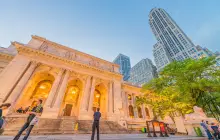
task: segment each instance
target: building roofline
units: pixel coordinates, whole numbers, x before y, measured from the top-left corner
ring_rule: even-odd
[[[115,59],[114,58],[113,62],[117,61],[115,60],[119,58],[117,57],[123,56],[127,57],[130,61],[130,57],[125,55],[121,53],[119,53]]]
[[[100,58],[86,53],[82,52],[72,48],[68,47],[52,41],[46,39],[46,38],[35,35],[32,35],[32,38],[35,39],[45,41],[49,43],[54,44],[54,45],[59,47],[60,48],[71,50],[75,50],[74,51],[85,55],[99,60],[105,62],[109,63],[117,67],[121,67],[119,65],[106,60]]]

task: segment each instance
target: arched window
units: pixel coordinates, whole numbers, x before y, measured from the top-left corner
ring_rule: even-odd
[[[151,118],[150,117],[149,109],[147,108],[145,108],[146,116],[147,118]]]
[[[128,100],[132,100],[132,97],[129,93],[128,96]]]
[[[45,100],[48,96],[51,88],[52,86],[52,81],[48,80],[44,80],[40,82],[39,82],[35,88],[33,93],[31,97],[31,99],[41,99]]]
[[[139,118],[143,118],[142,113],[141,107],[139,105],[137,108],[138,112],[138,116]]]
[[[129,105],[129,115],[132,119],[134,117],[134,113],[133,106],[131,105]]]

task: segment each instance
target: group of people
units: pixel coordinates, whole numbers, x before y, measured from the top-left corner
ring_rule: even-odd
[[[23,107],[21,107],[15,111],[18,113],[22,113],[25,114],[27,111],[28,113],[28,111],[30,107],[31,106],[26,107],[24,110]]]
[[[44,102],[40,99],[36,102],[32,103],[32,104],[25,113],[29,115],[28,116],[27,119],[25,123],[14,138],[13,140],[19,140],[20,137],[24,130],[25,131],[27,129],[26,133],[23,139],[23,140],[27,140],[34,126],[39,120],[39,118],[41,114],[43,111],[43,107],[42,102]],[[94,113],[93,117],[94,119],[92,129],[92,133],[91,140],[94,140],[95,130],[97,130],[97,140],[99,140],[99,122],[101,115],[100,111],[99,113],[99,108],[96,109],[98,110]],[[5,122],[4,118],[2,114],[3,111],[2,110],[7,108],[11,106],[11,104],[4,104],[0,106],[0,130],[3,129],[4,122]],[[24,113],[22,109],[18,109],[17,112],[20,113]]]
[[[36,105],[35,103],[30,106],[28,111],[25,113],[29,114],[29,115],[25,123],[14,138],[13,140],[18,140],[23,132],[24,131],[27,129],[26,134],[23,139],[23,140],[27,140],[28,136],[30,135],[31,131],[36,123],[37,123],[42,112],[43,110],[42,101],[41,99],[39,100],[38,101]],[[92,133],[91,140],[94,140],[95,130],[97,130],[97,140],[99,140],[99,122],[101,115],[100,111],[99,113],[99,108],[96,109],[98,110],[94,113],[93,117],[94,119],[92,129]]]
[[[203,128],[204,129],[209,140],[220,140],[220,127],[214,123],[209,124],[209,123],[207,120],[206,123],[203,119],[202,122],[200,124]]]
[[[43,110],[42,100],[40,99],[36,102],[34,102],[31,106],[27,107],[29,108],[24,110],[21,108],[16,111],[19,113],[24,113],[24,112],[29,115],[25,123],[14,138],[13,140],[18,140],[23,132],[24,131],[27,129],[26,134],[23,139],[23,140],[27,140],[27,139],[31,132],[34,126],[38,121],[41,114]],[[220,140],[220,127],[214,123],[209,124],[209,122],[207,121],[202,120],[202,121],[200,124],[203,128],[205,131],[207,135],[209,140]],[[99,121],[101,117],[101,113],[99,112],[99,108],[96,109],[98,110],[94,113],[93,117],[94,119],[92,129],[92,133],[91,140],[94,140],[95,131],[97,128],[97,140],[99,140]],[[4,117],[2,114],[3,110],[6,109],[12,105],[10,104],[4,104],[0,106],[0,130],[2,130],[5,122]]]
[[[39,117],[43,111],[43,107],[42,102],[44,102],[40,99],[36,102],[32,103],[32,105],[31,105],[26,113],[27,115],[28,113],[28,115],[27,119],[25,123],[14,138],[13,140],[19,140],[20,137],[24,130],[25,131],[27,128],[26,134],[23,139],[23,140],[27,140],[27,139],[31,132],[35,124],[38,122],[39,118]]]

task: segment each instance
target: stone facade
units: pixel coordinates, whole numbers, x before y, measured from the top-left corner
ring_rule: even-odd
[[[136,87],[124,82],[123,77],[119,72],[119,65],[106,61],[96,57],[92,56],[53,42],[38,36],[32,36],[32,38],[26,45],[18,42],[12,42],[11,49],[0,49],[0,86],[0,103],[10,103],[13,105],[3,114],[10,120],[23,120],[28,115],[24,114],[20,114],[16,113],[16,110],[21,107],[25,108],[31,105],[35,100],[40,98],[43,99],[44,110],[41,116],[40,126],[44,127],[51,122],[55,122],[60,124],[63,123],[60,120],[67,118],[77,120],[93,120],[93,110],[98,107],[99,107],[102,114],[102,120],[118,122],[122,127],[127,127],[129,121],[144,121],[153,117],[149,106],[145,106],[135,107],[135,98],[141,94],[140,87]],[[9,124],[7,129],[11,131]]]

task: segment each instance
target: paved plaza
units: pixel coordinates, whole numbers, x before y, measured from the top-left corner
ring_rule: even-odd
[[[152,140],[207,140],[206,138],[196,137],[182,136],[178,136],[162,137],[152,138],[146,137],[146,134],[103,134],[101,135],[100,136],[100,140],[147,140],[145,139]],[[91,138],[89,134],[82,134],[76,135],[77,134],[73,135],[50,135],[34,136],[30,136],[28,140],[90,140]],[[0,136],[0,139],[3,140],[11,140],[14,138],[11,136]],[[22,140],[23,136],[19,139]],[[96,138],[94,139],[96,140]]]

